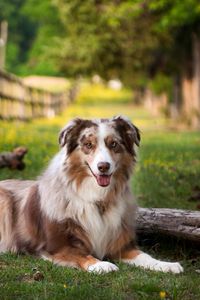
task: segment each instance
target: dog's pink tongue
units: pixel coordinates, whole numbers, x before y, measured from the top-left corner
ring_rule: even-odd
[[[110,180],[111,176],[109,175],[98,175],[96,176],[98,184],[101,186],[105,187],[109,185],[110,184]]]

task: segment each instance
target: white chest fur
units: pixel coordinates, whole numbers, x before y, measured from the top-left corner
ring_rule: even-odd
[[[93,255],[98,258],[102,259],[106,253],[106,249],[109,243],[113,240],[117,238],[118,233],[121,226],[122,215],[124,214],[125,206],[123,202],[119,203],[115,206],[111,207],[109,210],[102,215],[99,212],[99,210],[95,204],[90,205],[86,207],[84,215],[80,218],[81,224],[88,234],[89,239],[93,247]]]

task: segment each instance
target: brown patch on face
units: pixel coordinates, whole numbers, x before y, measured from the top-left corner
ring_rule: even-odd
[[[133,156],[135,156],[134,147],[133,148],[134,142],[138,147],[139,145],[140,139],[140,135],[139,130],[137,127],[120,117],[119,117],[115,119],[114,118],[115,127],[121,138],[122,142],[124,145],[127,151]]]
[[[76,182],[77,189],[78,189],[86,177],[90,176],[88,173],[88,169],[87,165],[82,162],[78,153],[75,152],[71,154],[68,160],[67,170],[66,170],[70,182]]]
[[[63,145],[67,144],[67,153],[70,154],[73,152],[78,145],[78,139],[81,133],[84,129],[97,126],[97,124],[96,124],[90,120],[86,120],[80,119],[76,118],[78,119],[75,119],[73,125],[65,128],[61,131],[59,138],[59,142],[61,146],[65,146]]]
[[[116,153],[121,153],[123,152],[123,148],[120,142],[114,135],[109,135],[111,136],[107,136],[105,139],[105,143],[108,149],[113,152]]]
[[[83,153],[87,155],[90,154],[90,153],[95,151],[97,146],[97,139],[92,133],[88,135],[83,135],[80,141],[81,143],[81,149],[83,152]]]

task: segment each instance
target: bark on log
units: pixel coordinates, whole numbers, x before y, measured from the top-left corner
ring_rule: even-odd
[[[9,167],[7,168],[14,169],[22,170],[25,168],[25,164],[23,161],[24,156],[27,152],[28,151],[27,148],[23,147],[17,147],[19,148],[15,148],[12,152],[6,152],[0,153],[0,168]]]
[[[138,212],[137,221],[137,233],[143,233],[147,234],[154,233],[165,234],[178,237],[197,242],[200,242],[200,212],[196,211],[180,210],[176,209],[160,208],[139,208]]]

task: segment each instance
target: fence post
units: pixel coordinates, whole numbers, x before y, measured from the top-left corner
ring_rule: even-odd
[[[0,24],[0,68],[1,70],[5,69],[5,64],[6,52],[7,36],[8,29],[8,25],[7,21],[2,21]]]
[[[58,93],[46,91],[41,89],[28,86],[24,84],[22,80],[15,76],[0,69],[0,117],[3,119],[16,119],[23,120],[32,119],[40,117],[52,117],[59,113],[63,110],[64,106],[70,103],[76,96],[77,90],[77,86],[73,84],[73,86],[67,91]]]

